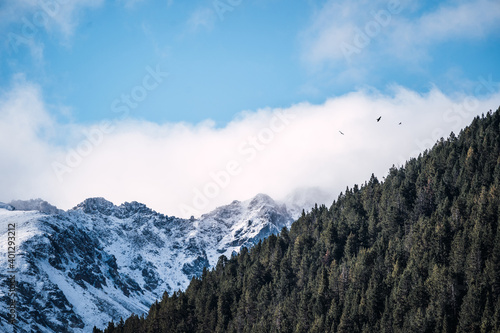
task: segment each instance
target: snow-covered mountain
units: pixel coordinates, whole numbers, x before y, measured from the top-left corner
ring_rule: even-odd
[[[141,314],[146,312],[155,300],[161,298],[163,293],[186,288],[192,278],[201,274],[204,267],[213,267],[221,254],[229,257],[243,246],[249,247],[273,233],[277,233],[285,226],[289,227],[295,217],[289,212],[284,204],[277,203],[267,195],[260,194],[250,200],[233,202],[226,206],[220,207],[198,219],[181,219],[160,214],[137,202],[127,203],[117,206],[102,198],[89,198],[69,211],[62,211],[41,200],[18,201],[0,205],[0,332],[12,332],[8,314],[10,302],[8,272],[8,224],[15,224],[17,299],[18,332],[89,332],[95,324],[103,327],[110,321],[128,317],[131,313]]]

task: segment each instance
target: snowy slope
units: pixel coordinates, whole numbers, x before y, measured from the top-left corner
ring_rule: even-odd
[[[11,332],[12,328],[8,323],[8,298],[7,225],[14,222],[16,226],[18,304],[19,332],[90,332],[94,324],[103,327],[111,320],[117,321],[120,317],[127,318],[131,313],[141,314],[147,311],[150,305],[166,291],[170,293],[179,289],[185,289],[192,277],[201,275],[204,267],[213,267],[221,254],[229,257],[243,246],[249,247],[272,233],[277,233],[285,226],[289,227],[293,219],[285,206],[277,203],[267,195],[259,194],[253,199],[241,202],[235,201],[197,219],[188,220],[162,215],[137,202],[127,203],[117,206],[101,198],[88,199],[72,209],[64,212],[40,200],[18,201],[0,207],[0,332]]]

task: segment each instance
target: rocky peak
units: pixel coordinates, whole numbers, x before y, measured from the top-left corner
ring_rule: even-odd
[[[42,213],[49,214],[57,214],[62,212],[58,208],[39,198],[38,199],[24,200],[15,200],[10,202],[9,206],[16,210],[23,211],[38,211]]]
[[[93,214],[100,213],[106,215],[111,215],[113,211],[116,207],[113,203],[101,197],[97,197],[95,198],[89,198],[85,200],[72,209],[75,210],[81,209],[84,213],[89,214]]]
[[[157,213],[149,208],[144,204],[134,201],[132,202],[126,202],[120,205],[118,208],[121,212],[121,216],[125,217],[129,217],[137,213],[145,215],[148,214],[157,214]]]
[[[259,193],[253,198],[251,200],[249,204],[249,208],[253,208],[260,205],[262,206],[267,205],[275,206],[277,205],[275,201],[269,196],[265,194]]]

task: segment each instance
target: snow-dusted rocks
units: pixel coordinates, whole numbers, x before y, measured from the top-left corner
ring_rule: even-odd
[[[285,205],[277,203],[267,195],[260,194],[250,200],[241,202],[235,201],[226,206],[220,207],[198,219],[181,219],[160,214],[137,202],[125,203],[117,207],[103,198],[87,199],[72,209],[65,212],[41,200],[17,201],[8,205],[0,203],[0,331],[9,332],[7,305],[10,301],[7,292],[7,224],[16,223],[17,268],[19,332],[89,332],[95,324],[104,327],[108,321],[128,317],[131,313],[141,314],[147,311],[150,305],[166,291],[170,293],[178,289],[185,289],[192,278],[200,275],[205,267],[213,267],[221,254],[229,257],[240,250],[242,246],[250,247],[271,234],[277,233],[285,226],[289,227],[293,220]]]
[[[12,206],[8,204],[6,204],[2,202],[0,202],[0,209],[10,210],[9,211],[15,210],[16,209]]]
[[[33,199],[29,200],[16,200],[11,202],[10,205],[15,209],[21,211],[37,211],[48,214],[55,214],[63,212],[56,207],[51,205],[47,202],[40,199]]]

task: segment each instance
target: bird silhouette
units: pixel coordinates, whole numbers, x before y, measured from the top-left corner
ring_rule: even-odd
[[[403,124],[401,123],[403,122],[399,122],[399,125]]]
[[[379,122],[381,118],[381,116],[380,115],[377,119],[376,118],[377,122]]]
[[[339,130],[339,133],[343,135],[345,134],[343,132]]]

